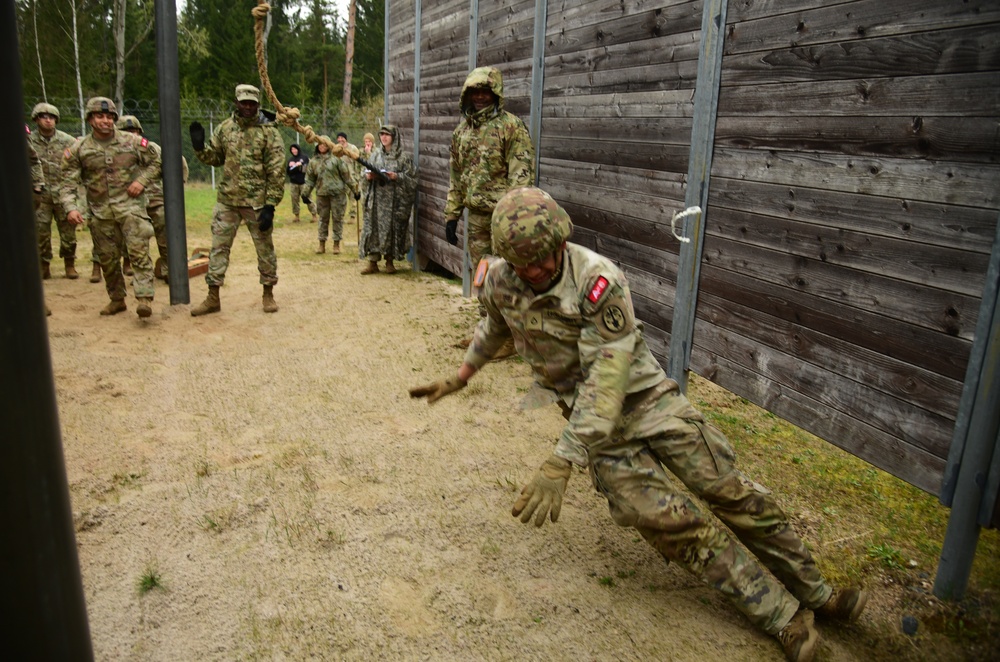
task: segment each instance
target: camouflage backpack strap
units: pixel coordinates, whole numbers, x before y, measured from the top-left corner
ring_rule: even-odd
[[[581,312],[594,323],[601,336],[608,340],[616,340],[632,332],[635,327],[634,313],[624,290],[612,274],[598,274],[589,277],[586,281],[587,287],[582,293]]]

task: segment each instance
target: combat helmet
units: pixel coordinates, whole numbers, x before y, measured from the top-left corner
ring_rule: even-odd
[[[119,117],[115,103],[111,99],[104,97],[92,97],[87,102],[85,106],[85,115],[88,119],[92,113],[99,112],[108,112],[113,114],[115,120],[117,121]]]
[[[49,114],[55,116],[57,123],[60,119],[60,113],[56,106],[45,102],[40,102],[34,106],[31,115],[31,120],[36,120],[39,115],[44,114]]]
[[[117,121],[116,125],[119,130],[129,131],[136,130],[142,133],[143,129],[139,120],[134,115],[124,115]]]
[[[568,214],[548,193],[536,187],[522,187],[509,190],[497,204],[493,213],[491,224],[493,253],[515,266],[522,267],[540,261],[557,250],[571,236],[573,225]]]

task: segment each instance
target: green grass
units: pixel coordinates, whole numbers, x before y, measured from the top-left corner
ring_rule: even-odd
[[[139,594],[144,595],[157,588],[163,589],[163,582],[161,574],[158,568],[158,564],[154,561],[148,562],[137,582],[137,589]]]

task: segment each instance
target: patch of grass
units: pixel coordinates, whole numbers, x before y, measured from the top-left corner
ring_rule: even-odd
[[[137,589],[140,596],[146,594],[155,589],[163,589],[163,581],[162,576],[155,561],[149,561],[137,581]]]
[[[613,577],[609,576],[602,576],[598,578],[598,583],[603,586],[610,588],[616,587],[616,583]]]

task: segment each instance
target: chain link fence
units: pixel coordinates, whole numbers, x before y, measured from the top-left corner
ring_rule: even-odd
[[[359,107],[324,111],[321,106],[314,105],[294,106],[300,109],[299,124],[310,126],[318,133],[333,137],[338,132],[345,131],[350,142],[361,147],[364,133],[369,132],[376,134],[381,120],[382,101],[378,99]],[[198,121],[204,126],[208,135],[225,119],[231,116],[234,109],[234,101],[199,98],[180,100],[182,151],[189,165],[189,181],[212,181],[212,169],[198,161],[191,145],[187,127],[191,122]],[[144,136],[155,142],[160,143],[160,124],[158,100],[148,99],[125,99],[119,115],[134,115],[142,125]],[[78,98],[50,98],[47,102],[56,106],[61,114],[57,128],[75,137],[84,135],[89,131],[81,117],[81,108]],[[303,151],[311,156],[314,148],[305,146],[304,136],[287,127],[279,126],[286,148],[293,143],[303,144]],[[30,121],[32,107],[44,99],[25,100],[25,120],[34,131],[34,124]],[[266,110],[272,110],[267,103],[261,105]]]

